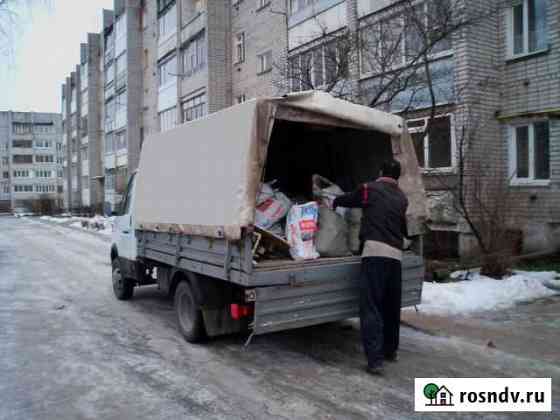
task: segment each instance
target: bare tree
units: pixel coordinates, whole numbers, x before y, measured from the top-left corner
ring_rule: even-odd
[[[15,47],[15,40],[24,21],[29,15],[33,7],[40,5],[43,6],[51,6],[53,0],[0,0],[0,56],[10,56],[14,53]]]
[[[422,136],[415,139],[422,142],[436,137],[438,104],[441,99],[441,79],[450,78],[448,100],[460,116],[455,135],[456,165],[454,177],[433,173],[442,190],[451,192],[453,206],[461,221],[472,234],[479,250],[484,272],[499,278],[507,267],[507,256],[512,248],[507,246],[511,233],[509,226],[511,211],[507,174],[495,165],[484,162],[484,146],[479,139],[489,117],[480,115],[474,111],[477,105],[470,92],[474,89],[481,92],[490,81],[479,81],[477,85],[457,84],[452,74],[453,69],[438,66],[438,59],[444,56],[472,30],[498,14],[503,6],[500,2],[490,2],[482,8],[469,6],[468,0],[402,0],[372,17],[362,21],[358,30],[352,31],[348,27],[331,33],[315,18],[320,34],[304,51],[280,57],[275,64],[277,75],[274,82],[280,92],[318,89],[370,106],[398,112],[405,117],[417,109],[422,109],[423,115],[428,115]],[[365,82],[354,83],[358,75],[369,76]]]

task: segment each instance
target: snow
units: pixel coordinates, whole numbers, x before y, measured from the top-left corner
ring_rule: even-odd
[[[512,275],[501,280],[497,280],[483,276],[475,272],[455,272],[451,277],[464,279],[460,281],[451,283],[424,283],[422,295],[422,304],[417,307],[422,313],[446,316],[451,315],[464,315],[475,312],[496,310],[510,307],[520,302],[534,300],[558,294],[552,287],[560,288],[560,281],[556,272],[538,272],[516,271]]]
[[[112,232],[114,217],[106,217],[98,215],[90,218],[86,217],[71,217],[64,215],[60,216],[43,216],[39,218],[41,220],[56,224],[69,226],[70,227],[99,233],[103,235],[110,236]]]

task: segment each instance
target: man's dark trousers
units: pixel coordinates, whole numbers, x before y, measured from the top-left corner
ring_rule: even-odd
[[[377,367],[383,363],[384,356],[390,356],[398,350],[399,338],[402,279],[401,262],[396,259],[381,257],[363,257],[362,262],[360,284],[360,312],[361,334],[364,348],[368,361],[368,366]]]

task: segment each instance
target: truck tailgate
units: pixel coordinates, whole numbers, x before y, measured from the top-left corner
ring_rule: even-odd
[[[284,270],[283,276],[293,279],[289,285],[262,287],[255,288],[255,312],[253,326],[253,333],[260,334],[282,330],[302,327],[345,319],[358,316],[359,308],[358,298],[359,292],[360,258],[354,258],[344,262],[340,261],[330,264],[312,265],[308,267],[302,265],[297,268]],[[424,273],[424,263],[422,258],[411,254],[406,254],[403,259],[402,307],[415,305],[420,303]]]

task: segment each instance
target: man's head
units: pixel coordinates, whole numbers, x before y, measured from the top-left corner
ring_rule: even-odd
[[[381,169],[381,176],[384,177],[388,177],[397,180],[400,178],[401,172],[401,166],[399,162],[393,159],[389,159],[391,160],[387,160],[382,164]]]

